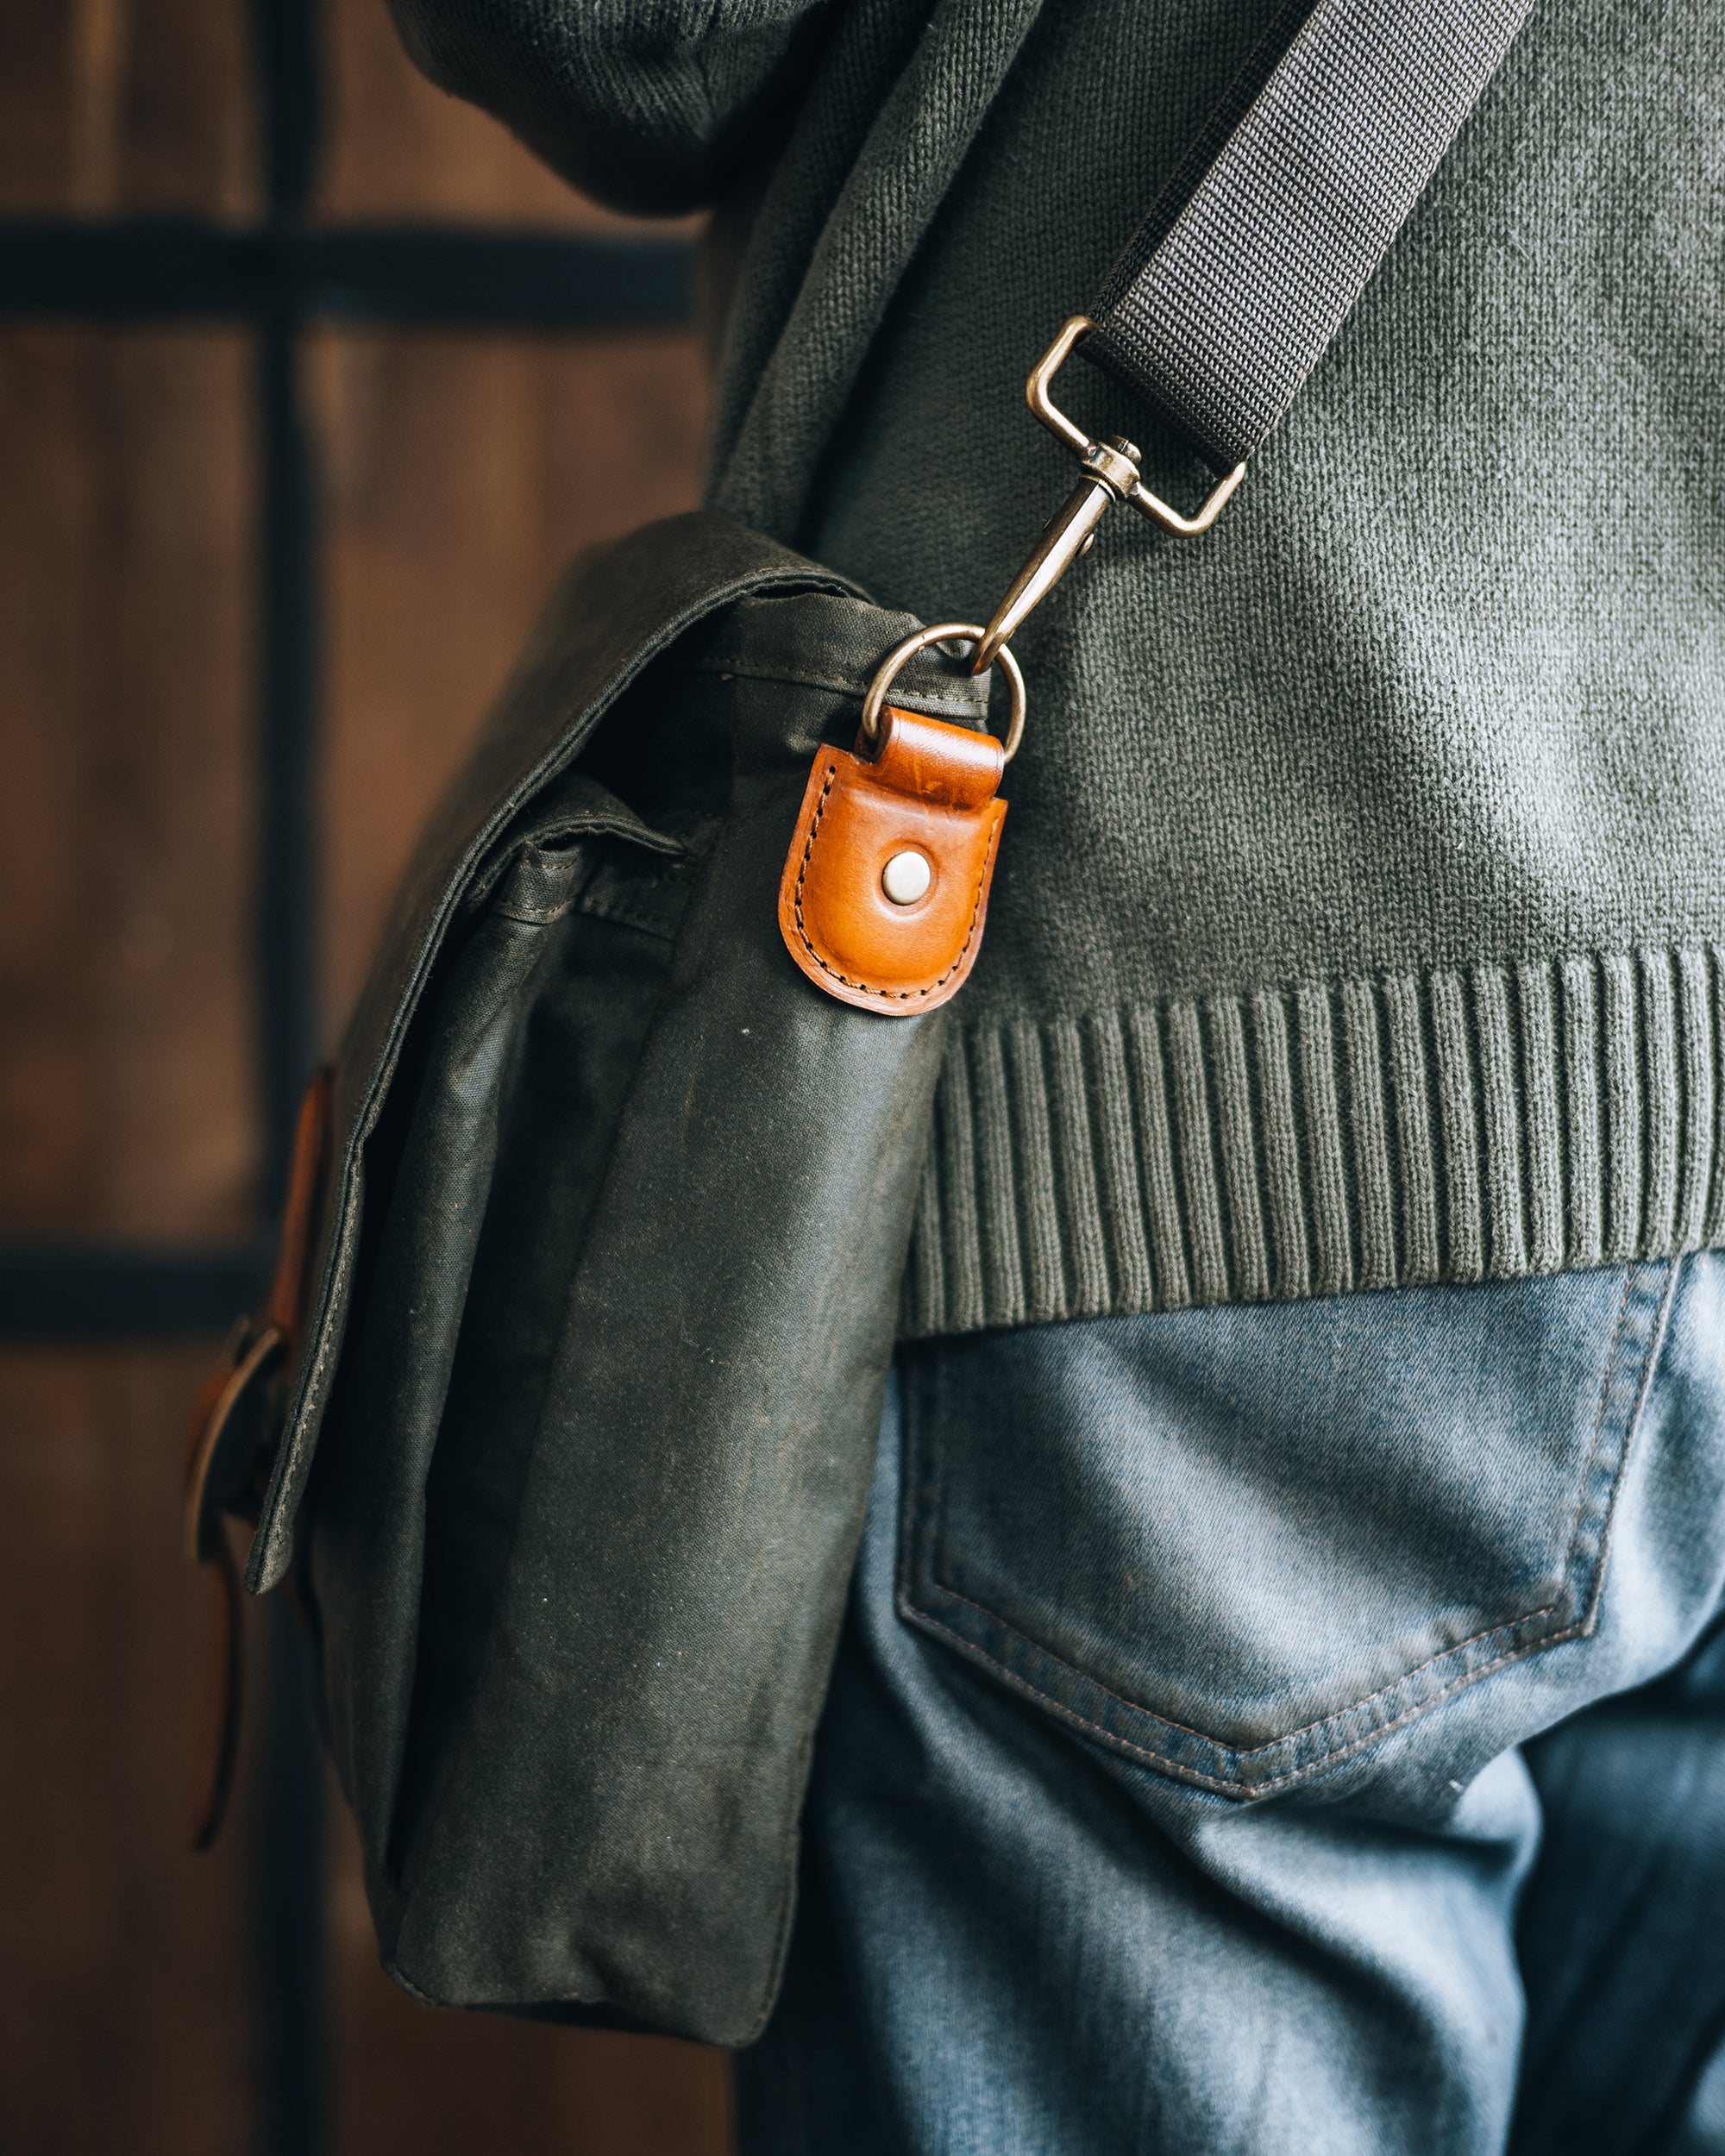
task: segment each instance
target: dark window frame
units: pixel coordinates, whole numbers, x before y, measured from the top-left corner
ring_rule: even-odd
[[[263,1213],[272,1219],[281,1200],[298,1103],[317,1055],[315,780],[319,696],[320,521],[313,456],[304,423],[299,376],[301,335],[314,322],[376,323],[536,332],[684,325],[691,316],[692,251],[687,242],[428,225],[310,225],[306,220],[319,139],[316,0],[252,0],[254,56],[265,146],[267,208],[261,222],[237,227],[200,217],[0,220],[0,318],[77,319],[119,325],[169,318],[248,324],[255,335],[260,577],[258,667],[260,838],[255,925],[265,1164]],[[38,1341],[218,1334],[261,1294],[268,1272],[268,1238],[203,1249],[0,1238],[0,1338]]]

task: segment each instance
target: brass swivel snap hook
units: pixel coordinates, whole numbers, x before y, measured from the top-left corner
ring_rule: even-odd
[[[1091,318],[1080,314],[1069,319],[1026,380],[1026,397],[1032,411],[1043,424],[1076,452],[1084,478],[1048,523],[984,631],[973,659],[972,672],[979,674],[993,663],[1025,619],[1069,568],[1094,542],[1096,526],[1110,506],[1127,501],[1162,529],[1180,536],[1196,536],[1210,528],[1245,476],[1243,463],[1219,482],[1192,517],[1183,516],[1145,486],[1140,474],[1138,448],[1120,436],[1092,439],[1054,403],[1051,392],[1053,378],[1081,339],[1095,327]]]

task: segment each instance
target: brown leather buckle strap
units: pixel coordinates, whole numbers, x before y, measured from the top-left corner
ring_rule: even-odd
[[[326,1068],[315,1077],[302,1102],[272,1291],[261,1320],[242,1319],[230,1335],[219,1366],[206,1382],[194,1407],[185,1478],[185,1534],[188,1558],[210,1571],[211,1599],[203,1727],[194,1772],[191,1840],[194,1851],[213,1843],[225,1814],[236,1764],[243,1682],[243,1632],[239,1570],[227,1523],[230,1518],[256,1523],[264,1482],[285,1414],[286,1381],[298,1338],[329,1126],[331,1074]]]

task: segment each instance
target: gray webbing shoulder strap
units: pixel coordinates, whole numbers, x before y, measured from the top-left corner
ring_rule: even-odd
[[[1089,313],[1095,327],[1083,349],[1179,425],[1221,473],[1245,461],[1264,441],[1340,327],[1531,10],[1532,0],[1305,0],[1283,10],[1112,269]]]
[[[1346,317],[1530,12],[1534,0],[1288,0],[1117,260],[1089,313],[1067,322],[1029,379],[1028,398],[1036,417],[1076,451],[1083,479],[1051,523],[978,642],[972,664],[981,672],[1080,552],[1111,504],[1127,500],[1168,531],[1191,536],[1208,529]],[[1114,436],[1094,441],[1053,402],[1051,383],[1064,359],[1077,348],[1176,423],[1224,477],[1194,515],[1182,515],[1144,485],[1134,446]]]

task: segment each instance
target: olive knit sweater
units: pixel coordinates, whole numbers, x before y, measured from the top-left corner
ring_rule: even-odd
[[[1123,513],[1018,638],[1032,699],[982,957],[958,1005],[906,1295],[910,1332],[1594,1265],[1725,1240],[1725,13],[1708,0],[1546,0],[1534,13],[1362,302],[1210,536],[1181,542]],[[985,619],[1072,474],[1066,454],[1025,415],[1023,375],[1065,317],[1080,310],[1273,12],[1274,0],[394,0],[408,44],[433,78],[488,106],[580,185],[628,207],[748,203],[718,223],[734,241],[710,498],[926,617]],[[1091,427],[1147,443],[1152,482],[1189,497],[1204,477],[1121,388],[1075,364],[1062,394]]]

